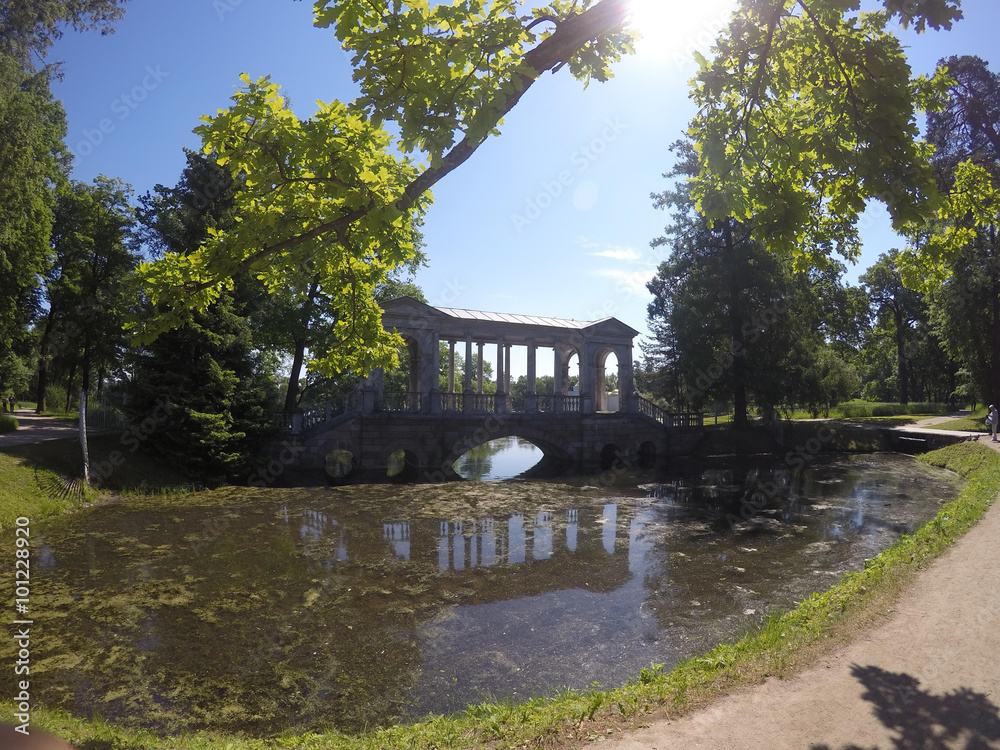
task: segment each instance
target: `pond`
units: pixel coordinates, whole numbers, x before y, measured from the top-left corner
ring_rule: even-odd
[[[348,731],[461,708],[470,703],[626,682],[652,662],[670,664],[751,628],[775,608],[788,607],[815,590],[823,590],[935,514],[940,504],[957,496],[958,479],[900,455],[821,458],[799,473],[773,465],[699,465],[669,476],[620,474],[614,486],[602,486],[597,477],[568,481],[527,481],[294,489],[228,488],[177,499],[127,501],[37,525],[32,564],[32,696],[43,704],[162,732],[209,728],[268,736],[285,731],[335,727]],[[726,514],[763,482],[774,488],[770,500],[746,521]],[[12,670],[2,671],[0,689],[11,691]],[[12,660],[10,639],[0,645],[0,659]]]

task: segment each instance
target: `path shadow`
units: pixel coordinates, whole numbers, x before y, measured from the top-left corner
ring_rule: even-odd
[[[897,735],[891,742],[893,750],[1000,750],[1000,710],[985,695],[963,687],[939,696],[920,689],[920,681],[908,674],[890,672],[874,666],[863,667],[856,664],[851,667],[852,674],[867,688],[862,697],[873,704],[876,715],[883,725]],[[858,745],[847,745],[841,750],[880,750],[877,745],[870,748]],[[833,750],[829,745],[812,745],[810,750]]]

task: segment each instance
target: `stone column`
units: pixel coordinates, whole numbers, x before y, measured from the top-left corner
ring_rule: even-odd
[[[451,340],[449,344],[448,375],[448,389],[449,409],[454,409],[455,379],[455,341]]]
[[[439,334],[435,329],[424,333],[421,343],[419,394],[420,402],[420,410],[424,413],[441,413],[440,374],[439,349]]]
[[[632,413],[636,411],[637,405],[635,397],[634,374],[632,355],[631,347],[621,347],[615,351],[619,364],[619,411]]]
[[[563,347],[558,341],[554,346],[553,404],[553,410],[560,413],[563,409],[563,402],[561,397],[564,395],[565,385],[565,363]]]
[[[538,406],[536,394],[536,361],[537,347],[534,341],[529,341],[527,348],[527,366],[525,411],[529,413],[534,413],[538,411]]]
[[[481,342],[477,342],[478,355],[477,372],[477,394],[483,394],[484,374],[484,344]]]
[[[580,405],[580,412],[587,414],[594,413],[596,406],[596,357],[595,346],[585,341],[579,353]]]
[[[472,368],[473,364],[472,345],[471,337],[466,337],[466,343],[465,366],[463,380],[463,411],[468,412],[472,410]]]
[[[508,393],[510,390],[510,381],[511,359],[511,344],[505,344],[505,376],[506,378],[505,389]]]
[[[504,344],[501,342],[497,342],[497,391],[495,405],[495,411],[503,414],[506,410],[506,398],[507,394],[506,381],[506,370],[504,366]]]

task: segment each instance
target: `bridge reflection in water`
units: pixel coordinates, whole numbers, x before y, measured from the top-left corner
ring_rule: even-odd
[[[600,509],[539,510],[534,513],[513,513],[505,517],[484,517],[472,520],[388,520],[382,522],[382,534],[387,553],[398,561],[433,566],[441,573],[470,571],[474,568],[560,560],[562,555],[601,550],[607,555],[622,554],[629,562],[627,570],[634,573],[649,546],[644,539],[644,527],[651,517],[641,509],[651,500],[631,502],[621,525],[617,503],[607,503]],[[324,510],[303,509],[298,534],[307,556],[325,567],[369,557],[372,552],[368,533],[363,533],[358,540],[359,550],[352,555],[350,527]],[[289,525],[293,522],[286,508],[281,516]]]

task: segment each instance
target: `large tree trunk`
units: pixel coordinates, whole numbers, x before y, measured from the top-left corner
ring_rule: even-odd
[[[299,390],[299,381],[304,360],[304,352],[308,342],[308,334],[311,320],[319,287],[319,275],[313,278],[302,312],[300,323],[299,335],[295,338],[294,343],[293,361],[287,387],[284,411],[288,413],[294,412],[298,406]]]
[[[306,347],[306,340],[303,336],[295,340],[294,345],[295,348],[293,357],[293,361],[288,382],[284,410],[287,414],[294,412],[297,406],[297,402],[299,393],[299,381],[304,359],[304,351]]]
[[[744,328],[744,318],[740,296],[740,284],[739,277],[743,270],[743,264],[738,262],[735,245],[733,240],[731,222],[727,219],[723,225],[728,272],[729,318],[731,330],[733,361],[732,368],[734,413],[733,422],[735,426],[746,426],[748,422],[747,409],[747,394]]]

